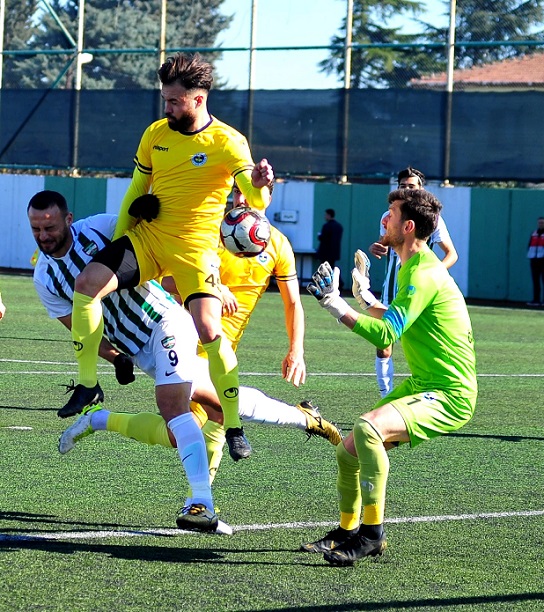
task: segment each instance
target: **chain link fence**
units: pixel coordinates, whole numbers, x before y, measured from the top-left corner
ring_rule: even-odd
[[[167,36],[165,53],[181,50],[198,51],[216,66],[216,84],[209,101],[212,113],[247,134],[256,157],[276,155],[275,168],[280,175],[343,180],[383,180],[395,174],[397,168],[408,163],[428,168],[429,178],[474,181],[541,181],[542,155],[533,141],[544,118],[544,0],[465,0],[427,3],[426,12],[391,10],[395,2],[352,2],[331,1],[343,9],[328,26],[328,38],[311,45],[257,46],[251,25],[228,39],[230,20],[220,21],[207,0],[183,4],[202,9],[199,30],[182,36],[185,46],[172,46],[175,36]],[[84,36],[77,42],[68,33],[77,30],[78,2],[56,3],[40,0],[30,22],[27,15],[17,21],[17,11],[29,3],[6,0],[6,21],[0,97],[0,167],[128,172],[141,131],[162,115],[156,72],[161,59],[161,27],[165,35],[177,25],[164,0],[144,2],[110,2],[87,0]],[[99,16],[106,17],[101,36],[98,28]],[[274,31],[277,25],[267,20],[267,29]],[[326,80],[327,88],[310,86]],[[272,6],[272,0],[261,0],[260,5]],[[402,0],[396,7],[415,4]],[[107,19],[115,21],[106,32]],[[205,28],[206,9],[211,17]],[[276,66],[275,72],[260,66]]]

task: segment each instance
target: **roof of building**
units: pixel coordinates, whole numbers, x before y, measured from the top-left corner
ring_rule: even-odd
[[[454,81],[456,88],[469,85],[503,87],[515,87],[544,86],[544,52],[539,52],[532,54],[503,60],[466,69],[454,70]],[[447,73],[444,72],[423,76],[410,82],[412,87],[423,87],[427,88],[442,87],[446,84]]]

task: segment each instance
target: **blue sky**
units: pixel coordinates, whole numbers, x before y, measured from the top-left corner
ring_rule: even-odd
[[[347,0],[257,0],[256,47],[301,46],[321,46],[330,44],[332,37],[339,31],[347,9]],[[334,75],[328,76],[318,71],[317,63],[328,56],[328,50],[309,51],[262,51],[255,54],[253,89],[318,89],[337,88],[343,85]],[[224,14],[235,15],[232,26],[218,38],[223,48],[249,47],[252,0],[225,0],[221,8]],[[239,89],[247,89],[249,80],[249,52],[224,52],[224,58],[217,66],[220,76],[227,81],[229,86]],[[448,20],[441,16],[444,6],[442,0],[427,0],[428,11],[424,18],[443,26]]]

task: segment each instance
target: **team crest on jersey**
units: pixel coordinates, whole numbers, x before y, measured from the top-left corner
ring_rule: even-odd
[[[427,401],[431,401],[431,402],[436,400],[436,395],[433,393],[431,392],[427,392],[423,394],[424,399]]]
[[[262,264],[266,264],[267,263],[269,259],[269,255],[265,252],[261,252],[256,258],[258,262]]]
[[[85,245],[85,246],[83,250],[85,254],[90,255],[88,256],[94,257],[94,255],[96,255],[99,250],[99,249],[98,245],[94,242],[93,243],[92,241]]]
[[[204,153],[197,153],[192,156],[191,160],[192,164],[196,166],[200,166],[204,165],[207,161],[207,155]]]
[[[172,349],[175,345],[176,344],[175,339],[173,336],[166,336],[168,337],[164,337],[161,341],[162,346],[166,349]]]

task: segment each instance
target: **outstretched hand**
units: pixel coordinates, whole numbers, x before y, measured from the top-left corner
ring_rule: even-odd
[[[361,307],[366,310],[374,306],[378,301],[370,290],[370,261],[366,254],[360,250],[356,250],[354,257],[355,268],[352,271],[352,291],[353,295]]]
[[[335,267],[333,272],[333,270],[328,262],[324,262],[319,266],[317,270],[312,276],[312,280],[307,286],[307,291],[317,299],[319,304],[333,315],[337,319],[342,318],[350,308],[348,304],[340,296],[339,285],[340,269]]]

